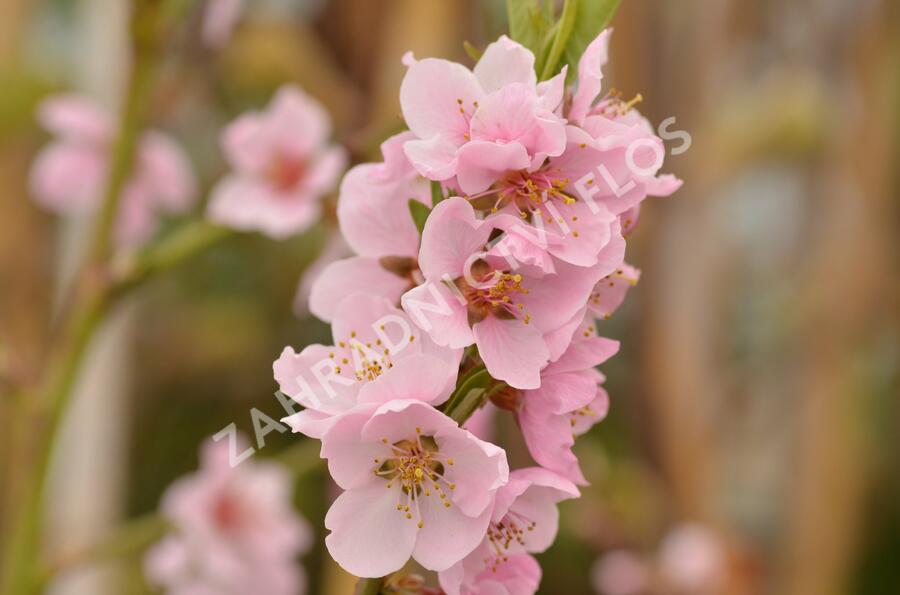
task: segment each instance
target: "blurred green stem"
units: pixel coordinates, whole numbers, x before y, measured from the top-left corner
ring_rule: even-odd
[[[75,384],[89,344],[110,305],[111,286],[106,267],[110,255],[112,238],[122,192],[133,165],[142,116],[155,69],[154,46],[158,25],[157,2],[147,0],[135,4],[132,21],[134,49],[134,66],[130,74],[119,123],[119,132],[113,151],[102,204],[94,225],[92,242],[76,282],[71,304],[64,313],[60,335],[48,356],[45,375],[36,393],[24,397],[18,404],[17,440],[14,445],[15,483],[8,507],[8,531],[3,556],[2,594],[7,595],[26,595],[39,592],[38,567],[41,555],[42,517],[46,479],[57,430]]]
[[[44,585],[53,577],[70,570],[80,568],[87,565],[100,563],[139,553],[150,545],[163,537],[170,528],[168,521],[162,515],[150,514],[132,520],[114,529],[101,541],[88,547],[66,554],[52,561],[44,570],[39,580],[40,584]]]
[[[355,595],[379,595],[384,583],[384,578],[364,578],[359,580],[356,588]]]
[[[125,261],[121,266],[114,266],[113,275],[114,281],[113,292],[118,296],[136,288],[148,280],[172,269],[194,256],[203,252],[227,238],[235,232],[229,228],[221,227],[202,220],[197,220],[186,223],[143,251]]]

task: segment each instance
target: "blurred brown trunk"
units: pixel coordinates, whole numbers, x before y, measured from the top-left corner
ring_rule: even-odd
[[[890,314],[887,296],[895,269],[897,217],[894,189],[897,158],[898,65],[900,61],[897,25],[885,14],[870,27],[861,27],[849,47],[841,67],[841,88],[851,95],[858,93],[858,108],[831,122],[835,128],[832,143],[819,170],[819,203],[816,208],[821,218],[802,297],[806,312],[800,331],[803,335],[797,434],[798,450],[783,558],[783,582],[778,591],[790,595],[835,595],[847,593],[858,543],[869,468],[864,419],[867,396],[859,363]]]
[[[4,135],[0,129],[0,189],[0,211],[3,215],[0,219],[0,479],[0,535],[4,534],[2,524],[6,518],[5,504],[9,489],[15,488],[11,475],[12,467],[9,455],[15,420],[17,400],[24,386],[33,382],[46,339],[46,315],[49,305],[47,288],[49,284],[49,247],[40,240],[47,236],[47,222],[30,203],[26,187],[29,156],[33,145],[27,133]],[[0,75],[12,81],[19,73],[20,42],[24,34],[26,18],[32,3],[28,0],[4,0],[0,5]],[[16,114],[24,122],[30,118],[30,113]]]
[[[704,159],[709,152],[695,142],[693,149],[680,158],[667,159],[666,171],[675,171],[688,182],[671,202],[654,201],[636,236],[654,239],[641,260],[647,272],[642,281],[642,319],[643,383],[650,408],[654,449],[672,493],[675,517],[714,522],[718,519],[715,472],[717,447],[713,430],[712,410],[719,399],[716,312],[716,270],[721,264],[717,230],[708,214],[717,179]],[[626,67],[626,96],[641,91],[651,99],[642,109],[655,123],[677,113],[677,127],[694,132],[704,125],[716,92],[711,76],[727,53],[726,2],[698,0],[679,4],[677,19],[667,20],[667,2],[625,2],[616,20],[622,39],[632,46],[612,50],[617,59],[617,81],[623,60]],[[656,36],[656,51],[647,56],[653,26],[670,32],[670,36]],[[665,88],[652,88],[653,81],[670,81],[677,71],[678,86],[667,83]]]

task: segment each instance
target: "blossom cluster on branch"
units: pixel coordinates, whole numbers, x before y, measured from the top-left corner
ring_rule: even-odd
[[[325,517],[327,550],[344,569],[360,577],[381,577],[402,570],[410,559],[436,573],[447,595],[486,593],[534,594],[542,574],[533,556],[553,543],[558,525],[557,502],[579,496],[578,486],[587,483],[572,449],[574,438],[605,417],[609,402],[597,367],[617,351],[618,342],[598,336],[596,319],[610,316],[640,273],[624,262],[625,234],[634,227],[643,198],[672,194],[681,181],[658,173],[665,148],[647,121],[616,93],[599,94],[610,32],[606,30],[589,45],[580,60],[575,90],[566,88],[567,68],[549,80],[538,81],[532,51],[504,36],[487,47],[473,69],[443,59],[404,57],[408,69],[399,93],[407,130],[382,144],[383,162],[352,167],[341,183],[337,214],[342,234],[356,255],[327,265],[311,288],[310,311],[332,325],[333,344],[285,350],[273,366],[280,389],[306,409],[284,420],[296,431],[319,440],[332,478],[342,491]],[[536,466],[510,471],[504,449],[467,429],[467,419],[486,404],[514,414]]]
[[[399,92],[405,130],[382,143],[383,162],[356,165],[341,180],[336,215],[344,239],[355,255],[326,265],[310,287],[309,311],[331,325],[332,344],[285,349],[272,367],[280,390],[304,409],[282,420],[295,431],[319,441],[332,479],[341,491],[325,517],[326,546],[337,563],[356,576],[377,581],[402,570],[412,560],[435,573],[446,595],[530,595],[538,590],[542,571],[533,555],[547,550],[556,538],[560,501],[579,497],[586,480],[573,449],[575,439],[605,417],[610,404],[598,366],[617,353],[619,342],[598,335],[598,321],[611,317],[641,273],[625,262],[626,236],[635,226],[645,197],[671,195],[682,182],[660,173],[666,149],[647,120],[616,91],[600,92],[611,30],[605,30],[586,46],[572,78],[567,65],[544,81],[537,74],[535,53],[504,35],[486,47],[472,69],[443,59],[403,57],[407,70]],[[239,468],[228,462],[225,442],[204,448],[201,471],[172,485],[161,509],[175,531],[149,551],[146,566],[149,579],[172,593],[297,593],[304,580],[294,558],[309,546],[310,530],[292,508],[289,475],[274,463],[251,463]],[[213,188],[204,214],[217,226],[282,238],[302,232],[319,220],[323,200],[346,166],[346,151],[330,143],[331,124],[323,107],[294,86],[284,86],[266,109],[241,116],[222,133],[222,149],[231,171]],[[58,211],[96,210],[114,155],[115,125],[84,99],[68,96],[50,99],[40,110],[41,121],[57,138],[36,160],[31,183],[39,202]],[[120,247],[149,245],[163,213],[181,213],[192,207],[196,183],[180,147],[159,132],[144,132],[135,139],[134,164],[127,168],[114,231]],[[501,410],[513,416],[535,465],[513,471],[484,418]],[[383,585],[403,585],[402,592],[434,593],[419,579],[398,574]]]

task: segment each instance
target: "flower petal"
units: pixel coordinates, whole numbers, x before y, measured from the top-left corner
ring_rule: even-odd
[[[409,129],[419,137],[425,139],[438,135],[446,137],[457,144],[461,144],[469,130],[468,121],[483,93],[474,74],[462,65],[442,59],[427,58],[416,62],[409,66],[400,88],[400,102],[403,115]]]
[[[475,216],[474,209],[468,201],[459,197],[452,197],[441,202],[433,209],[427,220],[423,231],[421,248],[419,254],[419,265],[426,279],[437,282],[447,275],[453,280],[462,275],[466,263],[470,256],[483,250],[491,232],[491,226],[482,224]]]
[[[549,359],[549,352],[540,331],[535,326],[516,319],[504,320],[491,315],[472,326],[479,353],[492,377],[504,381],[513,387],[522,389],[537,388],[540,384],[540,369],[546,365]]]
[[[486,507],[480,515],[474,517],[464,514],[457,508],[453,506],[446,508],[436,494],[432,493],[430,497],[423,498],[418,502],[423,526],[419,530],[413,554],[414,559],[426,569],[437,571],[446,570],[461,560],[476,548],[483,541],[491,516],[491,509]]]
[[[488,45],[472,71],[486,93],[490,93],[512,83],[522,83],[533,87],[538,83],[534,67],[534,56],[531,51],[502,34],[498,40]]]
[[[608,55],[609,39],[613,29],[607,28],[600,33],[587,47],[579,60],[578,75],[578,86],[573,98],[572,105],[568,114],[569,120],[577,124],[582,123],[600,92],[602,85],[603,74],[602,69],[608,61]]]
[[[385,297],[393,303],[399,303],[400,297],[409,287],[410,283],[407,279],[388,271],[382,267],[377,259],[359,256],[336,261],[325,268],[311,288],[309,302],[310,311],[319,318],[327,322],[331,320],[340,302],[352,294],[361,292]]]
[[[527,168],[531,161],[525,147],[518,142],[501,143],[483,140],[474,140],[462,146],[457,155],[457,177],[461,190],[468,194],[475,194],[484,191],[501,178],[505,172],[519,170]]]
[[[326,537],[326,545],[330,554],[347,572],[360,577],[380,577],[399,570],[407,562],[415,546],[417,531],[416,524],[399,515],[396,509],[397,491],[385,489],[383,482],[366,488],[346,491],[337,498],[325,516],[325,527],[332,532]]]

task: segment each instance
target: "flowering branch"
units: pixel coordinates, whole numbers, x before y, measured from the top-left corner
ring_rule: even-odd
[[[412,586],[410,593],[425,593],[424,585],[396,574],[412,559],[435,572],[444,591],[477,593],[489,588],[530,595],[537,591],[541,571],[533,554],[547,550],[557,531],[556,503],[579,496],[577,485],[587,484],[572,448],[575,438],[605,416],[609,402],[598,366],[618,351],[618,342],[597,335],[597,325],[617,308],[640,272],[624,263],[625,235],[635,223],[641,200],[673,193],[681,183],[672,176],[657,176],[664,156],[663,144],[646,121],[615,93],[600,94],[611,30],[602,31],[618,0],[567,0],[557,22],[551,2],[508,2],[513,40],[504,36],[485,48],[473,70],[444,60],[405,58],[408,69],[400,90],[400,105],[409,129],[382,144],[383,163],[361,164],[347,172],[336,209],[342,233],[357,255],[326,267],[311,290],[310,311],[332,325],[332,345],[310,345],[298,353],[287,347],[273,367],[281,390],[306,408],[286,421],[294,430],[322,441],[321,454],[342,491],[325,518],[328,552],[347,571],[359,577],[357,594],[394,593],[394,583]],[[536,466],[510,470],[504,449],[495,443],[488,423],[469,421],[489,399],[495,405],[483,415],[506,411],[513,415]],[[567,79],[577,69],[577,87],[567,89]]]

